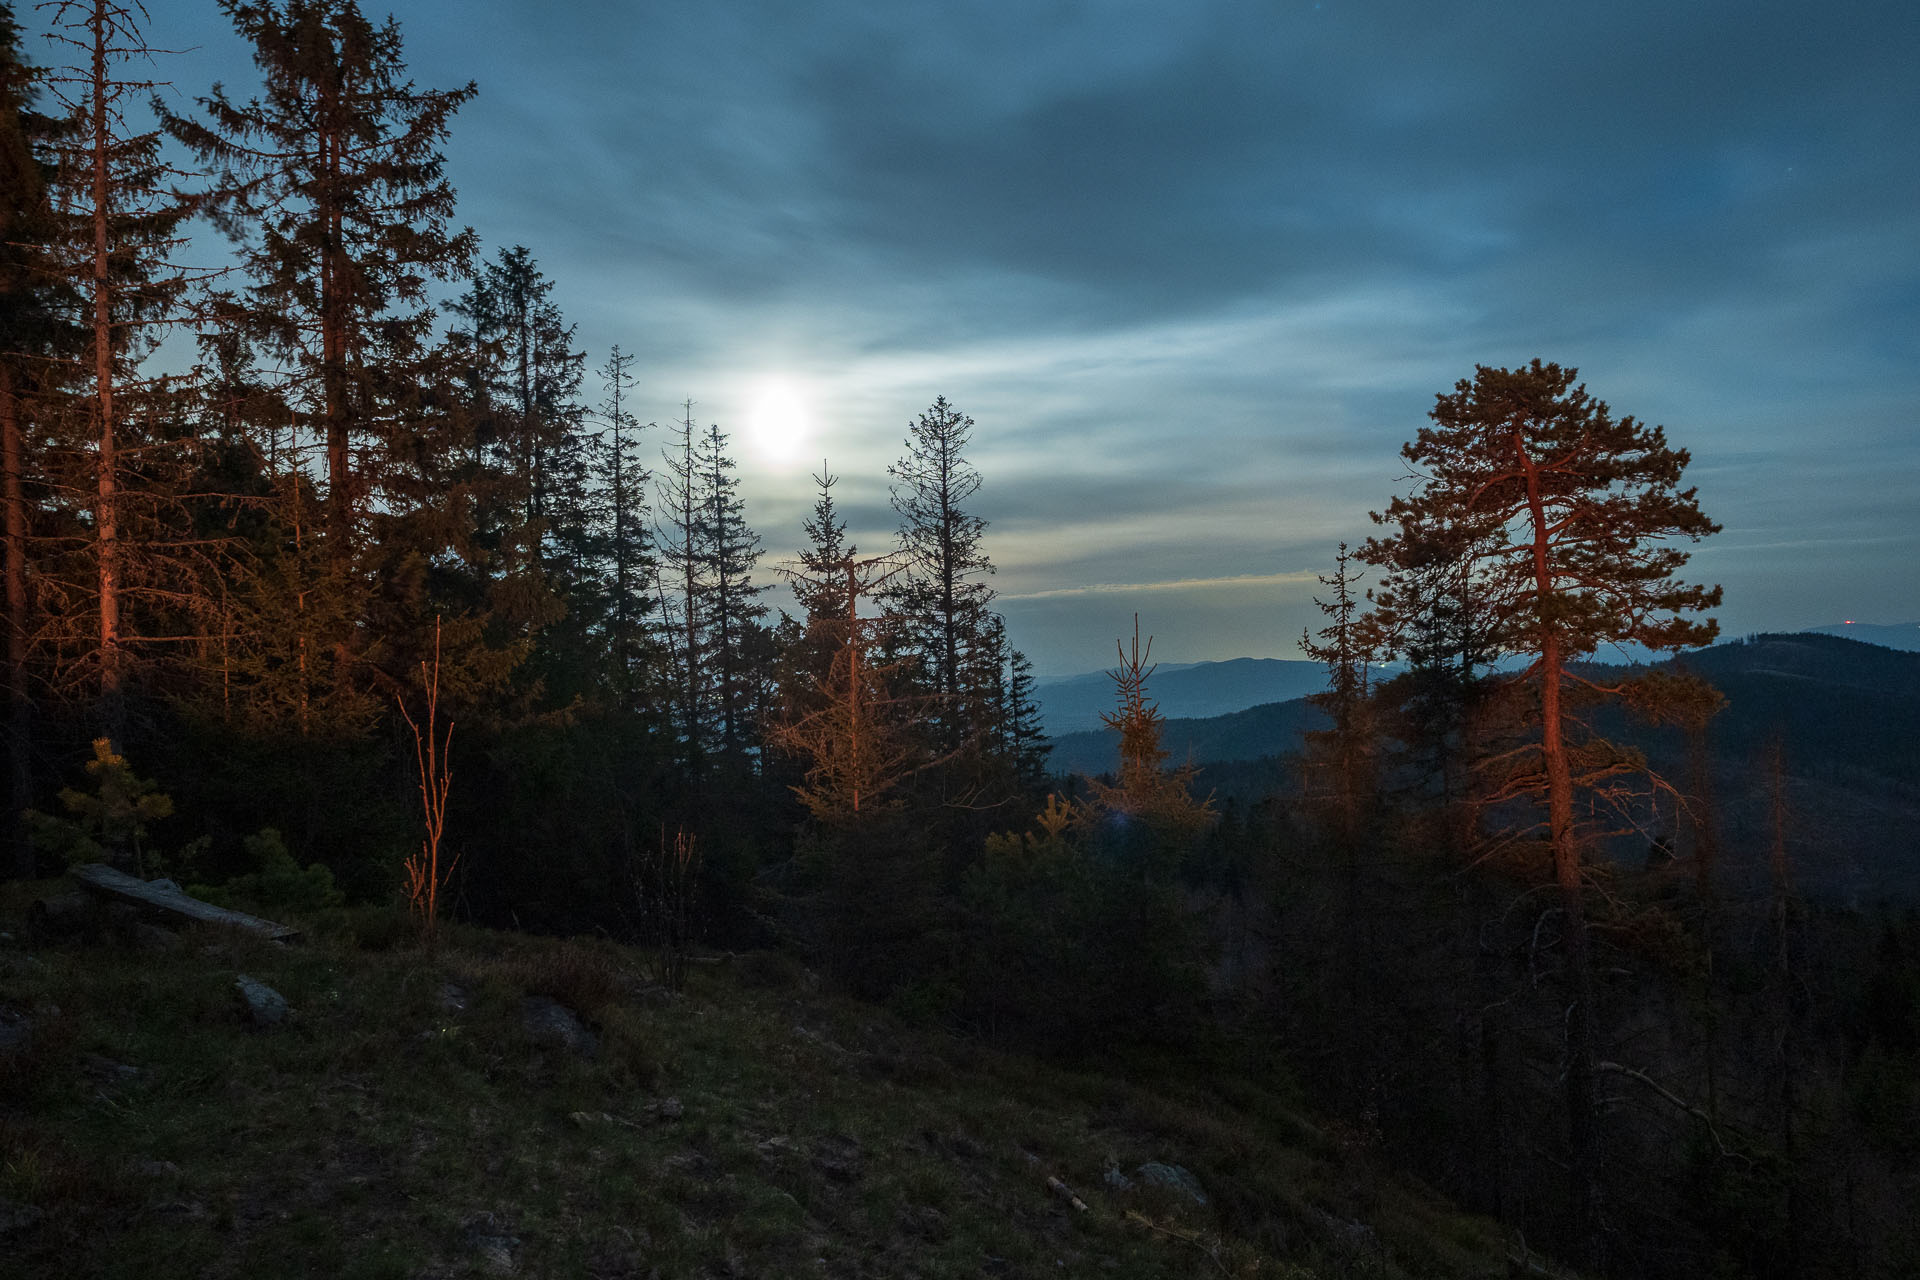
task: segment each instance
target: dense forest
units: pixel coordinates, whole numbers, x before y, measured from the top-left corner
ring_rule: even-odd
[[[1175,1062],[1186,1073],[1289,1073],[1354,1136],[1527,1242],[1598,1275],[1902,1275],[1920,1263],[1909,1207],[1920,1184],[1920,918],[1832,909],[1797,890],[1780,741],[1746,770],[1742,838],[1765,842],[1770,876],[1728,881],[1709,743],[1727,698],[1684,665],[1612,670],[1584,665],[1603,646],[1628,643],[1675,655],[1712,642],[1718,590],[1681,581],[1689,544],[1717,530],[1683,482],[1688,452],[1597,399],[1557,364],[1478,369],[1442,395],[1403,453],[1415,486],[1382,497],[1373,540],[1329,554],[1323,629],[1302,639],[1329,674],[1301,751],[1267,795],[1216,803],[1190,767],[1170,762],[1150,688],[1152,618],[1123,645],[1113,677],[1119,768],[1099,778],[1050,776],[1031,671],[996,611],[969,416],[942,396],[915,407],[890,478],[898,528],[888,547],[855,547],[824,468],[797,562],[764,564],[723,428],[695,416],[642,424],[630,352],[586,353],[534,253],[461,227],[441,148],[473,86],[420,90],[408,80],[401,31],[340,0],[222,1],[260,70],[253,91],[213,89],[182,113],[147,100],[156,63],[139,5],[73,0],[40,8],[71,65],[34,66],[19,15],[0,5],[0,508],[5,509],[7,867],[24,881],[97,860],[271,915],[392,904],[430,946],[441,918],[550,934],[601,934],[658,948],[671,975],[692,951],[783,950],[845,992],[958,1034],[1054,1059]],[[1665,770],[1603,732],[1632,722],[1670,735]],[[182,269],[188,233],[229,237],[231,270]],[[798,615],[765,603],[776,579],[790,584]],[[1644,846],[1645,868],[1595,850]]]

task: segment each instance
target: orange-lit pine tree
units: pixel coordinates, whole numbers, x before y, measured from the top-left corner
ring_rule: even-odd
[[[829,825],[848,825],[895,803],[894,788],[927,763],[927,751],[914,723],[927,698],[897,693],[898,663],[875,660],[881,630],[889,624],[885,615],[861,616],[861,601],[873,599],[905,566],[896,554],[860,559],[849,544],[832,565],[783,569],[810,607],[809,645],[827,653],[825,669],[798,691],[768,732],[775,747],[809,762],[803,782],[792,789],[816,820]]]
[[[1130,649],[1116,639],[1118,666],[1107,673],[1116,685],[1117,710],[1101,714],[1104,723],[1119,734],[1119,770],[1114,784],[1090,780],[1091,803],[1098,810],[1151,820],[1177,830],[1196,830],[1212,820],[1211,800],[1196,800],[1189,789],[1197,770],[1190,762],[1167,769],[1168,752],[1162,744],[1164,718],[1146,692],[1147,681],[1158,665],[1150,663],[1151,635],[1142,649],[1136,613]]]
[[[1407,628],[1415,572],[1436,562],[1458,564],[1494,650],[1530,660],[1516,679],[1533,698],[1533,735],[1499,758],[1498,797],[1530,797],[1544,806],[1544,831],[1563,918],[1569,1002],[1564,1075],[1570,1158],[1569,1207],[1577,1239],[1597,1258],[1599,1157],[1594,1070],[1593,982],[1583,899],[1585,833],[1576,828],[1576,790],[1593,791],[1645,764],[1587,732],[1580,705],[1635,696],[1627,684],[1599,684],[1572,666],[1604,645],[1632,644],[1673,652],[1712,642],[1717,627],[1686,616],[1719,604],[1720,589],[1683,584],[1674,577],[1690,556],[1675,540],[1695,541],[1719,528],[1697,506],[1695,490],[1678,488],[1690,455],[1668,445],[1663,428],[1619,417],[1575,382],[1578,371],[1536,361],[1513,370],[1483,367],[1438,398],[1428,425],[1401,452],[1419,484],[1374,518],[1395,531],[1367,542],[1362,558],[1385,569],[1374,618],[1386,634]]]

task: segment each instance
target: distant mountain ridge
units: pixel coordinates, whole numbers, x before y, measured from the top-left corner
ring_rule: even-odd
[[[1831,900],[1860,904],[1884,897],[1920,901],[1920,653],[1820,632],[1757,635],[1687,654],[1678,663],[1712,681],[1728,701],[1708,732],[1729,875],[1762,877],[1770,829],[1766,757],[1776,735],[1783,749],[1789,804],[1790,844],[1797,880]],[[1299,751],[1304,733],[1325,723],[1323,715],[1301,698],[1247,708],[1221,717],[1168,719],[1162,741],[1173,759],[1203,766],[1197,786],[1250,800],[1282,783],[1284,774],[1273,758]],[[1060,773],[1100,774],[1117,767],[1117,735],[1106,729],[1056,736],[1050,767]],[[1610,716],[1602,730],[1643,746],[1654,768],[1669,778],[1685,777],[1685,742],[1677,730],[1651,730]]]
[[[1160,665],[1149,682],[1150,695],[1169,719],[1207,718],[1224,715],[1260,705],[1288,701],[1321,691],[1327,683],[1326,667],[1319,662],[1258,658],[1240,658],[1227,661]],[[1105,671],[1035,682],[1044,729],[1054,737],[1102,729],[1101,714],[1115,709],[1114,683]]]
[[[1920,623],[1889,625],[1848,622],[1806,628],[1804,633],[1830,635],[1904,651],[1920,652]]]

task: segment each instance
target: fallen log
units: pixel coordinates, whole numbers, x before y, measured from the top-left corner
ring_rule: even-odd
[[[278,941],[291,941],[301,936],[298,929],[240,912],[216,906],[186,894],[170,881],[147,882],[102,864],[92,863],[71,867],[68,874],[87,888],[104,896],[199,922],[219,924],[241,929]]]

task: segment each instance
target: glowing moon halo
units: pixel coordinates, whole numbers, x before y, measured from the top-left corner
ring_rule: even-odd
[[[749,420],[750,437],[755,450],[769,460],[779,462],[791,461],[799,456],[808,434],[809,416],[805,403],[794,387],[785,381],[775,380],[765,384],[754,401]]]

